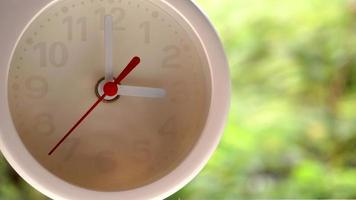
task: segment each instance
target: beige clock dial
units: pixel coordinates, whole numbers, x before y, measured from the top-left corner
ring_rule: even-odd
[[[44,9],[26,28],[18,42],[12,57],[8,78],[8,99],[12,119],[19,136],[29,152],[41,166],[59,178],[71,184],[88,189],[100,191],[121,191],[137,188],[154,182],[168,174],[180,164],[194,147],[202,133],[209,111],[211,95],[211,76],[204,50],[193,30],[184,20],[167,12],[152,1],[135,0],[60,0]],[[112,16],[112,73],[115,77],[121,72],[133,56],[139,56],[142,62],[121,83],[128,88],[158,88],[166,93],[158,97],[121,95],[113,101],[107,101],[100,104],[76,130],[63,143],[52,156],[47,154],[50,150],[97,99],[97,84],[105,78],[107,47],[105,43],[105,16]]]

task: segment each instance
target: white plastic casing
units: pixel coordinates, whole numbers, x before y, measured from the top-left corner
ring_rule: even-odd
[[[26,149],[15,129],[9,110],[7,84],[9,68],[12,55],[18,40],[24,30],[27,26],[41,11],[55,1],[51,0],[1,0],[0,3],[0,147],[1,151],[7,160],[17,173],[36,189],[51,198],[55,199],[80,200],[84,199],[89,200],[94,200],[103,199],[107,200],[128,199],[132,200],[139,199],[163,199],[171,195],[180,189],[193,179],[202,169],[209,159],[216,148],[222,135],[225,122],[228,114],[230,102],[230,79],[227,59],[224,50],[217,34],[212,25],[199,8],[191,0],[150,0],[154,3],[164,8],[170,7],[174,9],[167,9],[179,13],[191,26],[199,37],[204,48],[207,56],[211,73],[212,87],[212,96],[210,110],[206,125],[200,138],[195,147],[182,163],[173,171],[169,174],[161,179],[151,184],[133,190],[117,192],[103,192],[93,191],[81,188],[68,183],[60,179],[49,172],[38,163]]]

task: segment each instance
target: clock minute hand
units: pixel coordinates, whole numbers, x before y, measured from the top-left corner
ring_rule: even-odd
[[[105,78],[106,82],[110,82],[113,81],[114,77],[113,79],[113,17],[109,15],[108,15],[106,16],[105,17],[105,26],[104,30],[105,46]]]
[[[104,99],[107,95],[105,92],[86,112],[74,125],[64,136],[51,150],[48,154],[48,155],[52,155],[59,146],[70,136],[73,132],[88,116]],[[136,66],[140,63],[140,58],[138,57],[134,57],[130,62],[115,80],[114,84],[115,83],[116,83],[115,87],[117,87],[116,85],[120,83]],[[106,84],[110,84],[110,81],[109,83]]]

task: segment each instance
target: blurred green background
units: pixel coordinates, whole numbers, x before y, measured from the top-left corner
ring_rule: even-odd
[[[173,200],[199,200],[285,198],[356,198],[356,0],[197,0],[212,20],[222,38],[229,59],[233,86],[232,106],[224,136],[218,149],[206,167],[190,184],[168,199]],[[0,157],[0,200],[37,200],[46,199],[25,183],[11,169],[4,160]]]

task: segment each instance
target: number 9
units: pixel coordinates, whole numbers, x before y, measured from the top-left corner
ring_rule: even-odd
[[[48,85],[47,81],[43,77],[37,76],[32,76],[25,81],[25,87],[28,92],[27,91],[27,96],[28,96],[35,99],[43,98],[47,93],[48,91]]]

